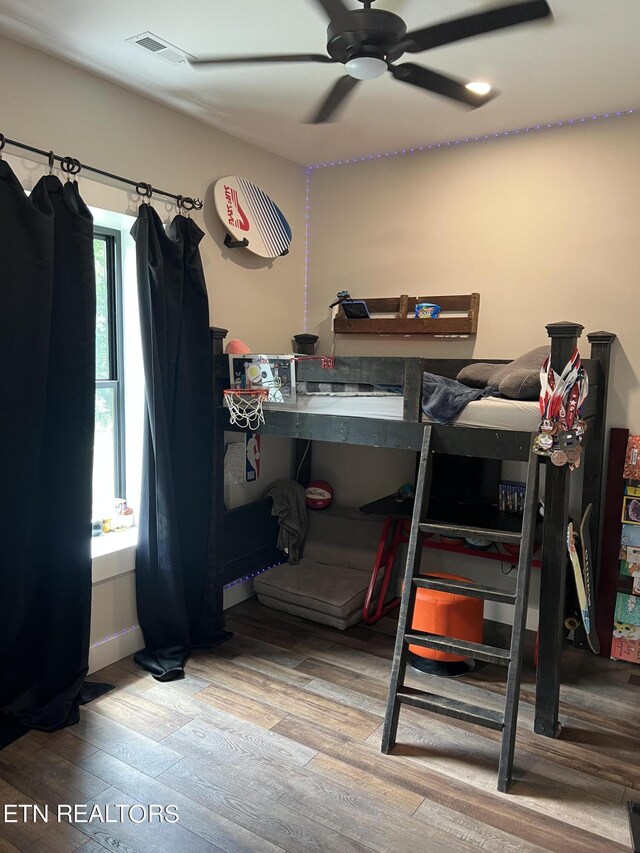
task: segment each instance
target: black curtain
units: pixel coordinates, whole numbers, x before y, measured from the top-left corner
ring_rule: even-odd
[[[134,659],[159,680],[166,681],[182,677],[191,649],[213,647],[229,637],[223,626],[222,589],[210,572],[208,559],[213,431],[213,386],[207,291],[198,246],[204,234],[192,219],[176,216],[166,232],[153,207],[143,203],[132,232],[136,242],[138,287],[146,394],[146,415],[142,494],[136,562],[136,582],[138,615],[146,646]]]
[[[104,688],[84,685],[88,662],[91,592],[91,523],[95,380],[95,284],[92,217],[73,182],[62,183],[53,175],[41,178],[28,198],[7,162],[0,163],[0,460],[0,746],[30,727],[51,731],[78,721],[78,706]]]

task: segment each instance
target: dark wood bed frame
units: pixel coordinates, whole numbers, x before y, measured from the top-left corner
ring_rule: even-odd
[[[323,368],[319,360],[301,359],[296,366],[297,380],[355,382],[402,385],[404,389],[403,421],[396,421],[269,409],[259,433],[303,440],[315,440],[420,451],[424,427],[420,405],[423,371],[454,378],[462,367],[480,360],[474,359],[435,359],[375,357],[336,357],[334,369]],[[276,520],[270,517],[270,504],[268,500],[226,511],[224,505],[224,433],[230,429],[228,410],[222,406],[222,391],[229,383],[228,357],[222,353],[227,329],[211,329],[214,366],[215,402],[213,482],[210,556],[215,582],[225,586],[283,560],[275,547]],[[545,516],[541,553],[541,579],[535,732],[555,738],[560,732],[558,716],[561,654],[564,642],[566,547],[570,473],[567,465],[560,468],[547,463],[545,483]],[[601,526],[601,501],[606,409],[611,349],[616,336],[606,331],[587,335],[591,348],[590,359],[582,359],[589,376],[590,390],[583,412],[588,424],[584,445],[582,507],[592,504],[591,531],[594,555],[598,555]],[[431,446],[435,452],[520,461],[528,461],[533,433],[527,432],[432,424]],[[545,326],[551,341],[552,367],[561,373],[584,328],[577,323],[561,322]],[[313,340],[313,336],[297,336],[299,352],[301,339]]]

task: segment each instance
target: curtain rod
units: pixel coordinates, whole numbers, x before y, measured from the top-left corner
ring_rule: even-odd
[[[120,182],[135,188],[136,193],[150,200],[154,194],[170,198],[176,201],[178,209],[193,210],[200,210],[203,206],[202,200],[187,196],[177,195],[154,187],[150,184],[145,182],[138,182],[83,163],[76,159],[68,156],[60,156],[51,151],[47,151],[10,139],[0,132],[0,160],[2,150],[8,145],[34,153],[47,158],[49,166],[52,169],[56,161],[59,162],[61,170],[69,176],[76,175],[82,170],[88,171]]]

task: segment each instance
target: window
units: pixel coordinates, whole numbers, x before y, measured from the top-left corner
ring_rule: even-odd
[[[125,452],[123,358],[122,285],[121,268],[121,240],[119,231],[97,226],[94,231],[94,250],[96,281],[96,374],[95,435],[93,469],[93,516],[100,518],[110,515],[113,509],[113,499],[125,497]]]

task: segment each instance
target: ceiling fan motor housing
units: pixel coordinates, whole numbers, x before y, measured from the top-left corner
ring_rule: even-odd
[[[400,17],[388,11],[376,9],[351,10],[343,16],[331,20],[327,32],[327,51],[332,58],[342,63],[361,56],[371,56],[392,62],[399,58],[404,51],[396,46],[402,42],[407,33],[406,25]]]

